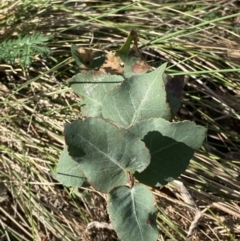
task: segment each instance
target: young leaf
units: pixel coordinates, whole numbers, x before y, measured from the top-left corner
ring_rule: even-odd
[[[162,77],[166,64],[164,64],[152,72],[139,75],[135,75],[130,78],[123,81],[121,85],[118,86],[111,91],[106,94],[103,100],[102,109],[102,114],[105,119],[108,119],[115,123],[119,126],[125,128],[129,128],[138,122],[144,120],[146,120],[152,117],[158,118],[159,117],[169,120],[171,117],[171,111],[166,99],[166,95],[165,88]]]
[[[149,69],[149,66],[147,62],[143,59],[135,56],[130,56],[132,57],[127,57],[124,61],[124,76],[125,78],[129,78],[134,75],[146,73]]]
[[[65,139],[68,146],[69,155],[75,160],[79,161],[86,177],[91,185],[96,189],[102,192],[107,192],[116,186],[125,185],[128,179],[128,172],[134,173],[135,171],[142,172],[150,164],[150,155],[148,150],[138,136],[135,135],[125,130],[120,129],[100,118],[88,118],[83,121],[77,120],[70,124],[66,124],[64,134],[65,132]],[[80,156],[76,155],[80,152]]]
[[[141,173],[136,173],[135,176],[140,182],[150,186],[162,186],[173,180],[185,171],[194,152],[197,149],[201,146],[206,134],[206,129],[189,121],[185,121],[176,123],[171,123],[165,120],[158,118],[140,122],[130,129],[131,132],[140,136],[143,140],[150,151],[151,157],[151,164]]]
[[[79,66],[83,65],[82,64],[88,67],[85,63],[83,59],[82,60],[81,56],[78,51],[78,47],[74,44],[72,44],[71,47],[71,53],[73,58],[77,64]]]
[[[129,35],[123,46],[116,52],[116,55],[119,56],[124,64],[124,77],[129,78],[133,75],[143,73],[148,71],[149,70],[149,66],[148,64],[142,55],[138,48],[138,36],[136,31],[132,30]],[[133,46],[131,49],[131,44],[133,41]]]
[[[91,73],[93,72],[89,72],[84,74],[81,73],[76,75],[70,79],[69,83],[74,92],[80,97],[82,98],[81,105],[81,112],[84,116],[93,117],[101,117],[102,113],[102,102],[105,95],[109,90],[118,85],[122,82],[123,79],[124,78],[118,75],[96,74]]]
[[[128,55],[132,41],[133,41],[133,39],[136,44],[138,39],[137,35],[137,31],[136,33],[133,29],[128,36],[128,37],[124,44],[116,53],[117,55],[124,56],[128,56]]]
[[[61,153],[60,156],[59,161],[57,165],[56,175],[56,179],[65,186],[77,187],[81,187],[86,181],[86,178],[79,163],[73,160],[69,155],[67,149],[67,147],[65,147]]]
[[[108,204],[107,208],[110,218],[112,224],[120,239],[124,241],[130,241],[134,240],[141,241],[156,241],[158,237],[158,230],[156,226],[156,214],[157,210],[154,206],[154,197],[150,190],[145,186],[141,184],[136,184],[131,188],[124,186],[118,187],[114,189],[108,194],[107,203]]]
[[[105,60],[105,56],[102,55],[97,57],[98,56],[94,57],[91,49],[85,49],[77,47],[75,44],[72,44],[71,46],[71,50],[72,56],[76,62],[78,66],[84,65],[85,66],[89,69],[97,69],[103,64]]]

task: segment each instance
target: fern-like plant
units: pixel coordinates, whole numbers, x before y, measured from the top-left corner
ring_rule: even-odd
[[[0,44],[0,59],[7,62],[11,64],[18,62],[21,66],[26,67],[30,66],[33,61],[34,57],[34,56],[38,55],[42,56],[46,56],[50,55],[51,51],[50,50],[46,45],[48,40],[51,39],[51,36],[47,36],[40,33],[39,33],[31,35],[27,35],[23,37],[19,37],[16,39],[12,39],[5,41]]]

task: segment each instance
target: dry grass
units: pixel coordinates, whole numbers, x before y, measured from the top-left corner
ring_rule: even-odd
[[[1,37],[5,40],[17,35],[32,32],[42,32],[54,36],[49,45],[53,55],[46,59],[38,58],[27,71],[17,65],[11,66],[5,63],[0,63],[0,107],[1,111],[0,142],[0,176],[2,181],[0,185],[0,240],[118,240],[112,231],[104,230],[95,230],[90,233],[85,232],[87,224],[92,221],[109,222],[105,209],[105,198],[91,189],[72,190],[64,188],[51,177],[51,170],[57,162],[59,153],[64,144],[62,132],[64,123],[75,119],[80,116],[77,100],[66,85],[66,81],[78,71],[70,56],[70,44],[74,43],[86,47],[107,50],[114,49],[122,44],[131,28],[138,31],[143,52],[151,65],[156,66],[165,61],[169,62],[168,73],[174,75],[187,75],[184,91],[183,102],[178,118],[191,120],[208,127],[208,136],[202,149],[196,153],[185,173],[179,178],[188,190],[201,212],[201,217],[194,232],[189,240],[240,240],[240,136],[240,84],[239,79],[240,41],[240,8],[239,1],[203,1],[115,1],[49,1],[43,0],[37,1],[21,0],[0,4]],[[158,223],[160,231],[159,240],[186,240],[189,228],[194,218],[196,210],[186,202],[176,186],[170,184],[161,190],[154,190],[159,210]]]

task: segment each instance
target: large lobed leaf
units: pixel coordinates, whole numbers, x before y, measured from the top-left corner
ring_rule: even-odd
[[[83,171],[89,182],[93,187],[102,192],[107,192],[116,186],[125,185],[128,179],[128,172],[134,173],[136,171],[141,172],[150,164],[150,156],[149,151],[139,137],[134,134],[123,129],[119,129],[113,125],[100,118],[88,118],[83,121],[77,120],[70,124],[66,124],[65,129],[65,139],[68,146],[69,155],[76,161],[80,163]]]
[[[156,214],[157,210],[154,206],[154,197],[150,190],[145,186],[141,184],[136,184],[131,188],[125,186],[114,188],[108,195],[107,201],[108,205],[107,208],[110,218],[112,224],[118,235],[121,240],[126,241],[156,241],[158,237],[158,230],[156,226]]]
[[[135,124],[140,121],[147,120],[150,118],[158,118],[160,117],[170,121],[171,117],[171,111],[167,100],[164,82],[162,77],[166,66],[166,64],[164,64],[152,72],[139,75],[134,75],[122,82],[122,84],[116,87],[112,90],[107,93],[104,98],[102,108],[102,112],[103,118],[111,120],[114,123],[123,128],[129,128]]]

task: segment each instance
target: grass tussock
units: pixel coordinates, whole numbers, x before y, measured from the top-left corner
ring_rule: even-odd
[[[159,211],[158,220],[159,240],[240,240],[240,209],[239,205],[240,189],[240,84],[239,80],[240,46],[240,8],[239,1],[194,0],[190,1],[143,1],[64,1],[46,0],[36,1],[23,0],[19,1],[9,1],[0,4],[0,34],[1,42],[20,36],[35,33],[42,33],[53,37],[48,43],[52,53],[48,58],[35,55],[32,64],[28,67],[23,67],[17,58],[12,65],[2,60],[0,66],[0,114],[0,240],[118,240],[113,231],[103,229],[86,231],[87,224],[92,221],[109,222],[105,209],[105,197],[89,188],[76,190],[64,188],[52,178],[51,171],[57,162],[60,151],[64,145],[63,134],[63,123],[80,117],[78,99],[69,89],[66,83],[68,79],[79,71],[70,57],[70,47],[72,43],[95,50],[113,51],[122,44],[130,30],[134,29],[138,32],[141,48],[149,64],[154,67],[168,61],[168,74],[186,76],[182,106],[178,118],[192,120],[208,128],[208,135],[203,147],[195,155],[186,171],[180,178],[202,215],[189,236],[188,232],[196,214],[196,210],[184,200],[182,192],[177,185],[171,184],[160,190],[154,190]]]

